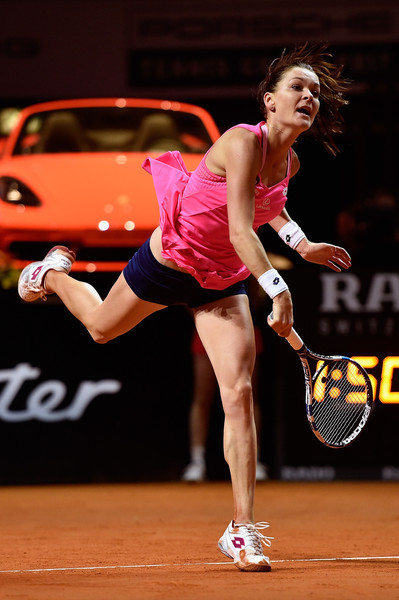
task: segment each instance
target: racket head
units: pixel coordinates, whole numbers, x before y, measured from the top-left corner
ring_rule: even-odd
[[[321,363],[312,377],[312,384],[306,395],[307,417],[312,430],[320,441],[331,448],[344,448],[353,442],[361,433],[371,413],[373,406],[373,392],[370,379],[364,368],[357,362],[345,356],[324,357],[316,354],[313,358],[322,359]]]

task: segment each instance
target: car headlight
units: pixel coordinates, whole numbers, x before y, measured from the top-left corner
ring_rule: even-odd
[[[0,179],[0,199],[11,204],[29,206],[40,206],[41,202],[37,196],[32,191],[29,187],[17,179],[12,177],[2,176]]]

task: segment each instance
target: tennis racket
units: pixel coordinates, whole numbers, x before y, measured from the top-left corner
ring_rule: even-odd
[[[370,379],[364,368],[355,361],[345,356],[327,356],[314,353],[308,349],[296,331],[292,329],[286,340],[297,353],[301,361],[304,374],[306,391],[305,396],[307,418],[313,432],[322,443],[331,448],[344,448],[353,442],[363,430],[372,411],[373,403],[373,392]],[[317,362],[313,376],[309,360]]]

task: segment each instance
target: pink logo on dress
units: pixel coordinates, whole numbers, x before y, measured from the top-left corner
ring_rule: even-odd
[[[256,208],[262,209],[265,210],[270,210],[270,205],[271,199],[269,198],[263,198],[262,200],[256,203]]]
[[[232,541],[233,545],[235,548],[239,549],[245,546],[245,542],[244,538],[235,536]]]

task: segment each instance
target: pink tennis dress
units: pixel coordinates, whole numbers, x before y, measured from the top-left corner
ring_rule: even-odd
[[[163,257],[172,260],[179,266],[187,270],[204,288],[221,290],[247,278],[250,273],[246,266],[242,263],[229,239],[229,231],[227,209],[227,189],[226,178],[212,173],[205,164],[206,154],[195,171],[188,172],[179,151],[163,153],[159,158],[147,158],[143,164],[143,168],[152,175],[160,210],[160,225],[162,232]],[[289,151],[286,177],[282,181],[271,187],[263,185],[259,176],[255,185],[255,214],[253,226],[255,231],[262,225],[270,221],[282,212],[287,198],[287,191],[291,170],[292,150]],[[236,125],[255,133],[263,150],[263,165],[266,157],[268,132],[266,124],[262,122],[255,126],[244,124]]]

